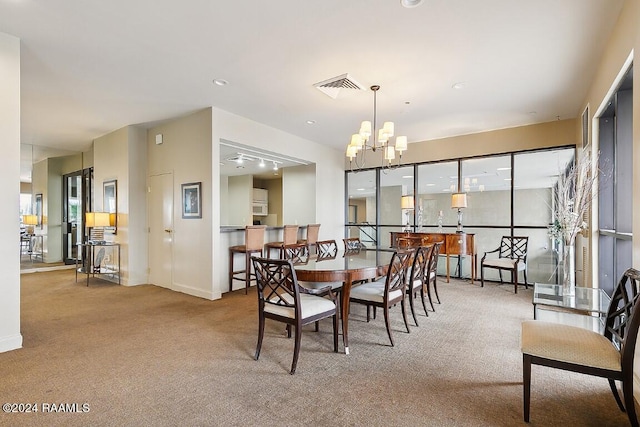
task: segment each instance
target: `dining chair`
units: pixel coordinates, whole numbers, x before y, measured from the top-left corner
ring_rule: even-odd
[[[415,324],[418,326],[418,322],[414,305],[414,301],[417,296],[417,293],[420,292],[422,303],[426,315],[428,318],[428,313],[425,300],[425,292],[428,282],[428,269],[429,261],[433,249],[433,245],[427,246],[419,246],[414,253],[411,265],[411,268],[407,276],[407,283],[406,292],[409,298],[410,307]]]
[[[530,414],[531,364],[607,378],[612,392],[620,409],[626,413],[632,426],[638,426],[633,394],[634,370],[634,360],[640,317],[636,308],[640,294],[640,271],[630,268],[625,271],[615,289],[611,299],[605,322],[604,334],[582,328],[537,320],[529,320],[522,323],[521,346],[523,357],[523,405],[524,421],[529,422]],[[624,401],[624,406],[617,389],[616,380],[621,382]]]
[[[325,240],[321,241],[316,241],[316,253],[318,259],[335,258],[337,255],[337,242],[334,240]]]
[[[264,333],[266,319],[270,319],[280,322],[285,323],[290,335],[291,327],[295,328],[294,351],[290,374],[295,374],[300,349],[302,329],[303,326],[329,317],[333,317],[333,338],[334,352],[338,352],[338,321],[336,299],[330,289],[326,290],[328,298],[311,294],[299,285],[292,262],[288,260],[283,260],[252,257],[255,272],[257,277],[259,326],[255,360],[259,359]]]
[[[363,246],[359,238],[358,237],[355,237],[351,238],[343,238],[343,240],[345,252],[352,252],[359,251],[361,250]]]
[[[430,256],[427,271],[428,269],[427,280],[427,293],[432,310],[435,311],[431,294],[431,286],[432,284],[438,304],[441,304],[437,289],[437,275],[438,263],[440,256],[440,252],[442,245],[443,247],[444,242],[440,241],[433,244],[432,250]]]
[[[511,280],[514,286],[515,294],[518,290],[518,275],[521,270],[524,274],[524,285],[526,290],[528,288],[527,275],[527,257],[528,237],[524,236],[502,236],[499,247],[493,250],[485,252],[481,260],[480,266],[481,272],[481,287],[484,287],[484,268],[498,269],[501,285],[503,282],[502,271],[509,271],[511,274]],[[498,253],[498,258],[487,258],[487,254]]]
[[[237,245],[229,247],[229,291],[233,291],[233,280],[241,280],[245,281],[245,294],[248,293],[248,289],[251,281],[251,256],[258,254],[262,257],[263,251],[264,237],[266,226],[247,226],[245,229],[245,245]],[[234,270],[234,255],[239,254],[243,254],[245,258],[244,269],[240,270]]]
[[[278,258],[283,259],[283,245],[290,245],[294,244],[298,242],[298,235],[299,225],[285,225],[283,228],[283,240],[279,241],[269,242],[265,244],[266,255],[269,259],[271,256],[271,251],[275,249],[278,254]]]
[[[298,240],[298,243],[304,243],[308,245],[310,249],[313,248],[313,252],[317,254],[317,249],[316,245],[318,240],[320,224],[309,224],[307,227],[306,238]]]
[[[294,264],[307,263],[310,255],[309,246],[305,243],[295,243],[293,244],[282,245],[282,259],[289,260]]]
[[[371,321],[370,320],[368,307],[383,307],[386,329],[392,346],[394,346],[394,342],[391,330],[389,314],[390,307],[398,303],[401,303],[401,309],[405,325],[408,333],[410,332],[406,315],[405,300],[406,277],[413,251],[396,251],[392,257],[386,275],[374,281],[362,284],[351,289],[350,302],[367,305],[367,322]]]

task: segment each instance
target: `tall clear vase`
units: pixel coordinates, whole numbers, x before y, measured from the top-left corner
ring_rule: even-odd
[[[562,250],[562,257],[561,261],[562,265],[562,292],[563,296],[575,296],[575,289],[576,285],[575,278],[575,244],[564,244]]]

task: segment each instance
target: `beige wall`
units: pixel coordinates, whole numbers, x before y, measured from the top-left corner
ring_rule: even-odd
[[[218,285],[212,280],[212,265],[215,261],[212,252],[212,215],[220,216],[218,203],[219,185],[218,167],[212,172],[212,110],[208,108],[184,117],[178,118],[149,129],[147,136],[148,176],[172,172],[174,181],[173,244],[173,278],[172,289],[210,299],[219,298]],[[202,182],[202,219],[183,219],[181,209],[181,183]],[[155,142],[157,134],[163,134],[163,143],[157,146]],[[216,187],[214,192],[211,178],[215,172],[216,178]]]
[[[283,168],[282,171],[282,199],[283,213],[282,211],[283,224],[296,224],[300,225],[315,224],[316,218],[316,171],[315,164]]]
[[[94,183],[94,211],[105,211],[103,199],[103,185],[105,181],[116,180],[117,200],[117,234],[105,232],[105,240],[120,243],[120,253],[121,283],[125,285],[134,285],[146,283],[148,262],[147,255],[146,212],[146,130],[132,126],[128,126],[115,131],[94,140],[93,149]]]

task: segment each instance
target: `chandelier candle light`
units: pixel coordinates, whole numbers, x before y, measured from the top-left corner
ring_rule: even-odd
[[[359,132],[351,136],[351,140],[346,150],[346,156],[349,158],[352,171],[354,159],[357,168],[364,168],[365,160],[365,152],[369,149],[374,152],[380,149],[383,153],[382,168],[388,168],[400,166],[401,159],[403,152],[407,150],[407,136],[397,136],[395,139],[395,145],[391,145],[390,141],[395,132],[395,127],[393,122],[384,122],[383,127],[378,130],[376,126],[377,112],[377,100],[376,95],[381,86],[374,85],[369,88],[374,92],[373,125],[371,121],[362,121]],[[398,160],[396,165],[392,165],[393,160],[396,158],[395,151],[399,153]]]

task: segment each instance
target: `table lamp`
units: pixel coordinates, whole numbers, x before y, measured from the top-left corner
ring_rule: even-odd
[[[106,212],[87,212],[85,215],[85,225],[89,230],[89,243],[104,243],[104,227],[110,226],[110,214]]]
[[[406,216],[405,225],[403,231],[410,232],[411,230],[410,221],[409,214],[410,216],[410,211],[414,209],[414,199],[412,195],[405,195],[401,197],[401,209],[405,210],[405,218]]]
[[[37,220],[37,216],[33,214],[24,214],[23,217],[22,222],[27,226],[26,229],[26,233],[32,235],[34,234],[34,226],[37,225],[38,221]]]
[[[452,193],[451,209],[457,209],[458,215],[457,233],[463,233],[462,220],[462,208],[467,208],[467,197],[466,193]]]

